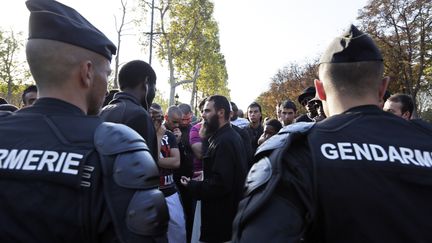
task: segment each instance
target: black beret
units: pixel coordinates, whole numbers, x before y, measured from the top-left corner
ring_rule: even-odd
[[[30,12],[29,27],[29,39],[46,39],[60,41],[87,49],[102,55],[111,61],[113,55],[115,55],[117,48],[103,33],[96,28],[75,10],[54,0],[29,0],[25,3]]]
[[[383,59],[380,51],[377,47],[372,39],[366,34],[357,29],[354,25],[351,25],[349,29],[340,37],[335,38],[328,47],[322,56],[319,63],[348,63],[352,62],[373,61],[383,61]]]
[[[303,92],[299,95],[298,100],[299,103],[303,105],[304,99],[308,97],[313,97],[311,98],[315,97],[316,93],[316,91],[315,87],[311,86],[303,90]]]

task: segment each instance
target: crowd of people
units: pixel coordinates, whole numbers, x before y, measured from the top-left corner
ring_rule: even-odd
[[[246,109],[247,119],[235,103],[220,95],[208,96],[199,103],[199,114],[194,114],[189,104],[172,105],[165,110],[154,101],[158,75],[149,64],[140,60],[129,61],[121,67],[118,76],[120,91],[107,92],[107,81],[111,71],[110,62],[117,49],[108,38],[75,10],[56,1],[29,0],[25,3],[30,12],[29,39],[26,48],[27,61],[36,84],[25,89],[22,95],[23,107],[19,108],[0,98],[0,198],[0,242],[324,242],[432,242],[432,235],[428,218],[432,210],[429,204],[432,198],[432,125],[419,119],[412,119],[414,107],[411,97],[405,94],[390,94],[387,90],[389,79],[383,76],[384,67],[381,53],[372,39],[352,25],[329,45],[320,60],[318,78],[298,96],[297,100],[308,112],[299,114],[295,101],[288,99],[277,102],[274,117],[263,118],[260,104],[254,101]]]

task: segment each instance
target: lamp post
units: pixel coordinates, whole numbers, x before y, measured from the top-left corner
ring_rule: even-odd
[[[176,92],[175,98],[174,96],[175,100],[175,105],[177,106],[179,103],[179,96]]]

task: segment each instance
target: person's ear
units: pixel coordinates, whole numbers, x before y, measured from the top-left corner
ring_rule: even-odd
[[[81,85],[86,88],[90,87],[93,79],[94,73],[94,69],[93,64],[91,61],[87,60],[87,61],[82,62],[80,66],[80,71],[79,76],[80,74]]]
[[[411,113],[409,111],[405,111],[407,112],[402,113],[402,118],[407,119],[405,120],[410,120],[411,116]]]
[[[314,83],[316,89],[316,93],[319,99],[323,101],[324,100],[325,102],[326,98],[326,94],[324,89],[324,85],[322,81],[318,79],[316,79],[315,78]]]
[[[383,100],[383,98],[387,89],[390,79],[391,78],[387,76],[385,77],[381,80],[381,82],[379,86],[379,100]]]
[[[224,109],[220,109],[217,111],[218,117],[219,118],[224,118],[225,109],[224,111]]]

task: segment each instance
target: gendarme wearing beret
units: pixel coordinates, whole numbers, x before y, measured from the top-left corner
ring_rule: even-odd
[[[342,36],[335,38],[328,47],[322,56],[320,60],[319,64],[326,63],[348,63],[352,62],[373,61],[383,61],[383,59],[380,51],[375,44],[371,37],[359,30],[352,24],[345,32]]]
[[[29,39],[48,39],[67,43],[87,49],[97,53],[105,57],[111,61],[113,55],[115,55],[117,48],[104,34],[95,27],[75,10],[63,4],[53,0],[29,0],[25,3],[30,12],[29,29]]]

